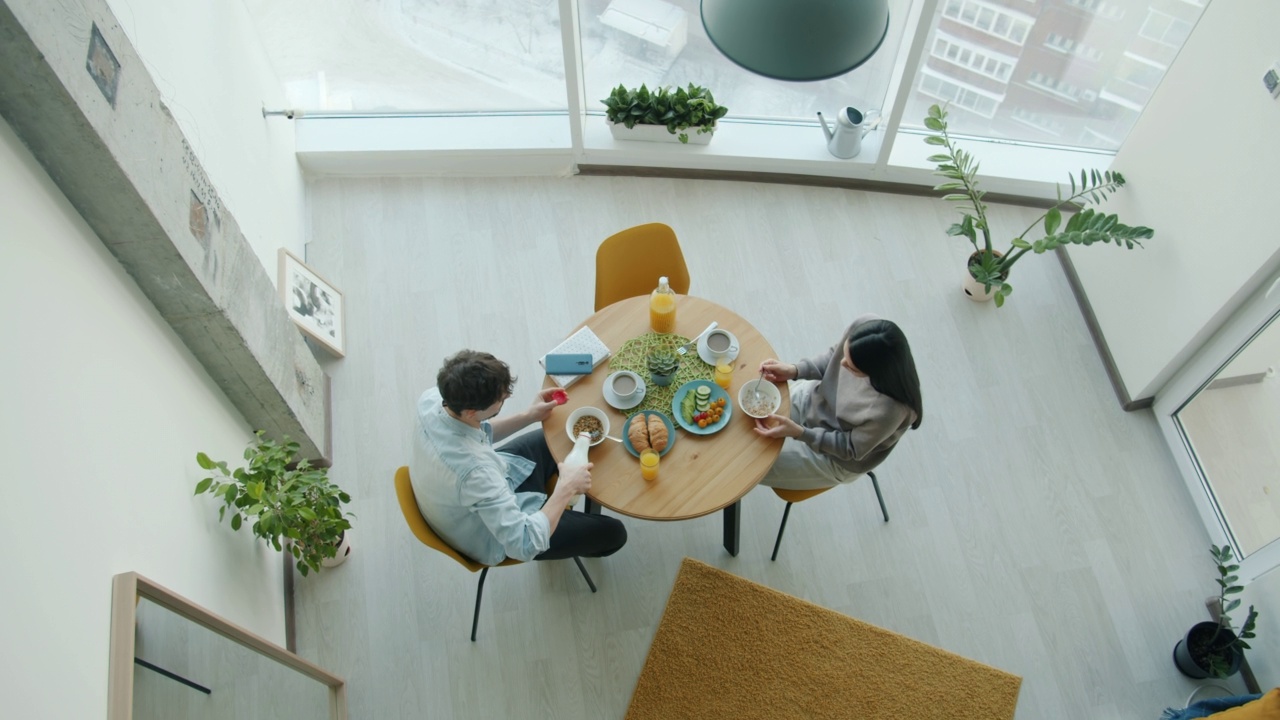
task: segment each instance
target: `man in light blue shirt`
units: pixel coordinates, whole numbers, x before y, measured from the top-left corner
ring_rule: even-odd
[[[421,514],[436,533],[457,551],[490,567],[508,557],[523,561],[612,555],[626,543],[626,529],[616,518],[567,510],[571,498],[590,489],[590,464],[562,473],[550,498],[545,493],[546,484],[559,467],[540,430],[521,434],[496,451],[493,445],[525,427],[546,418],[555,406],[552,389],[542,390],[528,410],[501,418],[496,418],[515,383],[507,365],[488,353],[464,350],[447,359],[437,376],[437,387],[423,393],[417,405],[418,424],[410,476]]]

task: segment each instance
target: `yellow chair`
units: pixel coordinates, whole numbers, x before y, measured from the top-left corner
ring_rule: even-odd
[[[792,505],[818,495],[833,488],[825,488],[802,490],[771,488],[775,494],[787,503],[770,561],[776,561],[780,545]],[[876,493],[885,523],[889,521],[887,511],[876,476],[873,472],[868,472]]]
[[[687,294],[690,282],[688,270],[673,228],[661,223],[649,223],[618,232],[602,242],[597,251],[596,268],[595,311],[624,299],[649,294],[657,286],[659,277],[666,276],[673,291],[679,294]]]
[[[450,557],[471,572],[481,571],[478,584],[471,636],[471,641],[475,642],[484,582],[490,567],[477,562],[458,552],[435,533],[427,523],[420,512],[412,486],[408,466],[402,466],[396,471],[395,478],[396,494],[404,517],[414,535],[424,544]],[[593,593],[598,590],[578,557],[574,556],[574,560]],[[520,564],[523,561],[507,558],[493,568]]]

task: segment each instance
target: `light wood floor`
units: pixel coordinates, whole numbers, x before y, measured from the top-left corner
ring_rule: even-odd
[[[334,478],[354,495],[355,551],[346,564],[297,584],[299,653],[347,679],[352,718],[622,718],[682,557],[690,556],[757,582],[1023,676],[1018,718],[1154,718],[1164,706],[1182,702],[1194,685],[1178,674],[1169,657],[1175,641],[1204,614],[1213,576],[1207,538],[1151,414],[1121,412],[1055,258],[1029,257],[1015,269],[1015,292],[1002,310],[968,301],[958,289],[967,245],[942,235],[952,211],[939,200],[831,189],[704,181],[574,177],[517,179],[319,179],[308,185],[308,261],[345,292],[349,335],[347,359],[327,363],[334,390]],[[409,459],[414,405],[446,356],[463,347],[491,350],[522,376],[510,407],[524,407],[541,381],[536,359],[592,311],[595,249],[604,236],[651,220],[669,223],[681,239],[693,279],[691,292],[732,308],[761,329],[786,360],[811,355],[830,345],[856,314],[872,311],[899,322],[912,341],[923,384],[925,419],[878,472],[892,521],[882,523],[871,485],[866,480],[795,507],[778,562],[768,560],[784,504],[763,487],[744,498],[742,552],[734,559],[721,548],[719,515],[671,525],[626,519],[631,542],[613,558],[585,561],[601,590],[593,596],[569,561],[499,568],[489,574],[477,643],[467,640],[477,577],[415,540],[403,522],[393,492],[393,471]],[[998,237],[1015,235],[1035,214],[1027,209],[994,207]]]

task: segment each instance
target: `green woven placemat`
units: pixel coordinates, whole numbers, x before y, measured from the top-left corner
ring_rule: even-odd
[[[612,355],[609,364],[610,371],[627,370],[642,376],[646,386],[645,398],[632,412],[643,410],[659,411],[670,417],[673,399],[676,392],[683,384],[697,379],[712,380],[714,376],[714,368],[700,359],[695,348],[679,358],[680,364],[672,383],[666,386],[658,386],[651,382],[647,362],[648,355],[655,351],[664,350],[672,353],[678,347],[689,342],[689,338],[678,335],[650,332],[625,342],[619,350]]]

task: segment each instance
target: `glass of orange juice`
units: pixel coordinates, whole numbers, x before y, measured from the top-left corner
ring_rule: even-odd
[[[660,458],[659,453],[649,449],[640,452],[640,461],[642,476],[645,480],[653,480],[657,478]]]
[[[728,390],[732,381],[732,377],[733,369],[732,365],[726,362],[720,362],[715,366],[714,380],[721,388]]]

